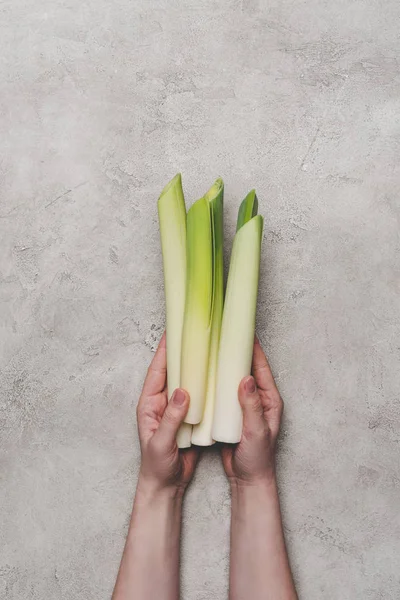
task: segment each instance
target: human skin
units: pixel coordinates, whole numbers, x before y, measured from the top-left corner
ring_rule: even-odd
[[[177,432],[187,412],[189,405],[189,395],[183,390],[179,389],[175,391],[169,404],[166,386],[166,342],[164,334],[148,371],[137,409],[137,417],[141,451],[141,464],[136,493],[127,538],[112,600],[177,600],[179,596],[179,558],[182,500],[184,492],[193,474],[198,454],[196,447],[179,452],[175,439]]]
[[[195,447],[179,451],[175,439],[189,407],[189,396],[184,390],[176,389],[169,404],[166,386],[166,346],[164,335],[147,373],[137,410],[137,417],[142,458],[136,493],[126,542],[112,600],[179,600],[179,557],[182,508],[182,498],[195,469],[198,453]],[[230,483],[232,494],[230,587],[230,600],[297,600],[284,541],[275,473],[275,448],[283,406],[263,351],[256,339],[253,360],[253,377],[244,378],[239,387],[239,399],[243,412],[243,434],[239,445],[226,445],[222,447],[223,464]]]
[[[222,450],[223,464],[230,483],[232,500],[230,571],[230,583],[229,600],[298,600],[294,585],[285,544],[276,478],[275,450],[283,409],[283,403],[274,381],[267,359],[256,338],[253,353],[252,375],[243,379],[240,385],[238,394],[243,413],[243,428],[241,442],[237,445],[225,445]]]

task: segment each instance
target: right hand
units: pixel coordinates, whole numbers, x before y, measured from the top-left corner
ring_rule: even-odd
[[[243,413],[243,427],[241,441],[236,445],[224,445],[222,449],[222,458],[225,471],[231,483],[241,485],[255,485],[259,483],[271,482],[275,477],[275,457],[276,443],[279,431],[283,409],[283,402],[275,383],[266,357],[257,338],[255,338],[252,368],[252,376],[244,377],[239,386],[238,395]]]
[[[174,391],[170,402],[168,402],[167,381],[166,337],[164,333],[148,371],[137,409],[137,417],[141,450],[141,463],[138,486],[139,490],[145,488],[151,491],[171,490],[182,496],[192,476],[196,465],[198,454],[198,449],[193,447],[187,450],[179,451],[176,441],[176,434],[185,417],[189,407],[189,394],[184,390],[179,388]]]

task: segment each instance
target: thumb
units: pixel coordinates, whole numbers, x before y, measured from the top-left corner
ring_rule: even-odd
[[[187,413],[189,406],[189,394],[184,390],[178,387],[174,392],[169,402],[161,420],[155,436],[157,436],[160,444],[166,447],[173,446],[178,431]]]
[[[243,378],[239,386],[238,396],[241,407],[242,408],[244,429],[250,433],[255,433],[264,431],[264,422],[262,405],[258,390],[254,378],[251,376]]]

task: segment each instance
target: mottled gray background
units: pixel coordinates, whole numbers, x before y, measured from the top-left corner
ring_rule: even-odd
[[[400,119],[399,0],[229,0],[151,1],[4,0],[0,5],[1,155],[0,257],[1,489],[0,599],[5,600],[107,600],[110,596],[124,541],[139,461],[134,409],[147,366],[164,326],[164,303],[156,203],[160,190],[177,171],[182,171],[188,204],[204,193],[218,175],[226,180],[227,256],[230,248],[238,204],[248,190],[256,186],[265,223],[258,328],[287,406],[280,443],[279,475],[288,545],[301,599],[307,600],[394,600],[400,597],[399,347],[400,343],[399,266]],[[218,456],[212,451],[204,455],[186,500],[183,543],[183,599],[216,600],[227,598],[229,495]]]

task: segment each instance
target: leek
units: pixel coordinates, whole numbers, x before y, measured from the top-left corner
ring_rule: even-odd
[[[211,334],[208,368],[208,376],[203,417],[200,423],[193,427],[192,438],[192,443],[201,446],[208,446],[213,444],[213,439],[211,434],[214,410],[217,364],[219,343],[222,319],[224,290],[223,281],[223,195],[224,189],[222,180],[219,179],[209,191],[206,196],[210,203],[211,207],[213,223],[213,296],[211,327]]]
[[[247,222],[253,217],[257,215],[258,207],[258,201],[255,190],[253,188],[249,193],[242,202],[239,208],[238,214],[237,225],[236,232]]]
[[[196,424],[202,420],[205,404],[208,382],[208,372],[215,286],[214,268],[216,248],[222,245],[221,231],[223,198],[223,181],[218,179],[205,196],[193,204],[187,215],[187,280],[185,313],[182,340],[181,371],[181,386],[188,391],[190,398],[190,406],[184,422]],[[218,223],[217,229],[214,225]]]
[[[180,386],[181,343],[184,314],[186,286],[186,211],[181,179],[181,175],[177,174],[167,185],[163,190],[158,201],[158,211],[164,272],[166,310],[166,333],[168,394],[170,399],[175,389]],[[191,427],[183,423],[177,435],[177,443],[180,448],[190,447],[191,443]]]
[[[215,405],[212,432],[212,438],[218,442],[235,443],[240,441],[242,432],[242,412],[238,399],[238,389],[241,379],[250,374],[254,339],[256,309],[263,224],[263,217],[257,214],[257,199],[253,189],[243,201],[238,214],[237,230],[234,240],[230,264],[225,300],[218,357]]]

